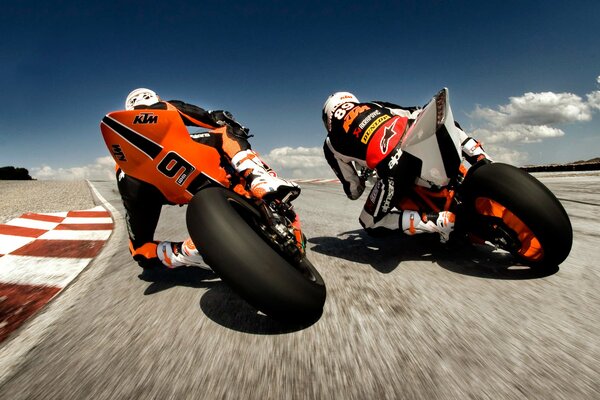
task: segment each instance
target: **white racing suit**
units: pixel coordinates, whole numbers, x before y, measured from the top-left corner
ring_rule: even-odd
[[[372,188],[359,219],[362,226],[371,234],[384,233],[400,229],[408,235],[420,233],[439,233],[441,242],[447,241],[454,225],[454,214],[447,212],[441,212],[434,215],[421,215],[415,210],[397,210],[393,208],[403,194],[412,187],[418,174],[416,159],[400,150],[399,141],[422,110],[417,107],[402,107],[394,104],[382,102],[354,103],[354,107],[338,107],[332,118],[330,128],[324,144],[324,153],[329,164],[341,182],[347,197],[353,200],[358,199],[365,189],[365,181],[358,175],[357,168],[367,168],[376,170],[380,178]],[[477,141],[460,130],[463,154],[469,163],[474,163],[483,157],[489,158]]]

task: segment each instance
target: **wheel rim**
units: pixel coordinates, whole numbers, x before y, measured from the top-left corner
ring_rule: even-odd
[[[521,246],[517,249],[517,253],[525,259],[537,262],[541,261],[544,257],[544,250],[538,238],[522,220],[508,209],[496,201],[486,197],[478,197],[475,201],[475,208],[479,214],[490,217],[499,218],[509,228],[516,234]]]

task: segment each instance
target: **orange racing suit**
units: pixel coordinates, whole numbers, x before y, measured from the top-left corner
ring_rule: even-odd
[[[158,189],[149,183],[127,175],[121,170],[117,168],[117,184],[126,213],[126,220],[129,237],[129,248],[134,259],[144,268],[157,266],[162,267],[162,263],[157,256],[157,246],[159,242],[154,240],[154,235],[163,205],[171,204]],[[239,124],[228,111],[208,111],[196,106],[176,100],[162,101],[150,106],[139,106],[134,109],[162,109],[177,110],[186,126],[206,128],[209,132],[192,133],[191,137],[198,142],[215,147],[221,154],[224,159],[229,161],[238,151],[250,149],[248,129]],[[213,130],[226,125],[225,134],[222,129],[218,131]]]

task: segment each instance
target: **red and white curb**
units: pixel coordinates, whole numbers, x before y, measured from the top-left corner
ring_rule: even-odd
[[[26,213],[19,217],[0,225],[0,343],[71,282],[90,262],[99,252],[112,232],[114,224],[109,212],[102,205],[91,209],[53,213]]]

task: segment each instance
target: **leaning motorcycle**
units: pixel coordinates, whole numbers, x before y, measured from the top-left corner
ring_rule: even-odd
[[[217,275],[245,300],[266,315],[283,320],[298,320],[318,317],[322,312],[326,296],[324,280],[306,256],[306,239],[301,229],[299,217],[287,199],[267,201],[254,198],[245,188],[244,179],[236,173],[215,148],[193,141],[176,110],[133,110],[111,112],[101,121],[101,132],[108,148],[119,167],[127,174],[156,186],[170,203],[180,205],[187,204],[186,218],[188,233],[206,262]]]
[[[417,166],[415,170],[418,177],[410,194],[400,200],[396,205],[398,209],[418,210],[424,213],[450,211],[456,214],[455,230],[452,234],[452,238],[463,238],[475,243],[487,243],[510,253],[520,262],[533,268],[555,267],[566,259],[571,249],[573,237],[571,222],[564,208],[551,191],[535,178],[522,169],[506,164],[483,160],[471,165],[462,159],[460,137],[450,106],[448,89],[443,88],[426,106],[401,139],[399,152],[392,155],[388,163],[398,163],[402,157],[411,158],[410,163]]]

